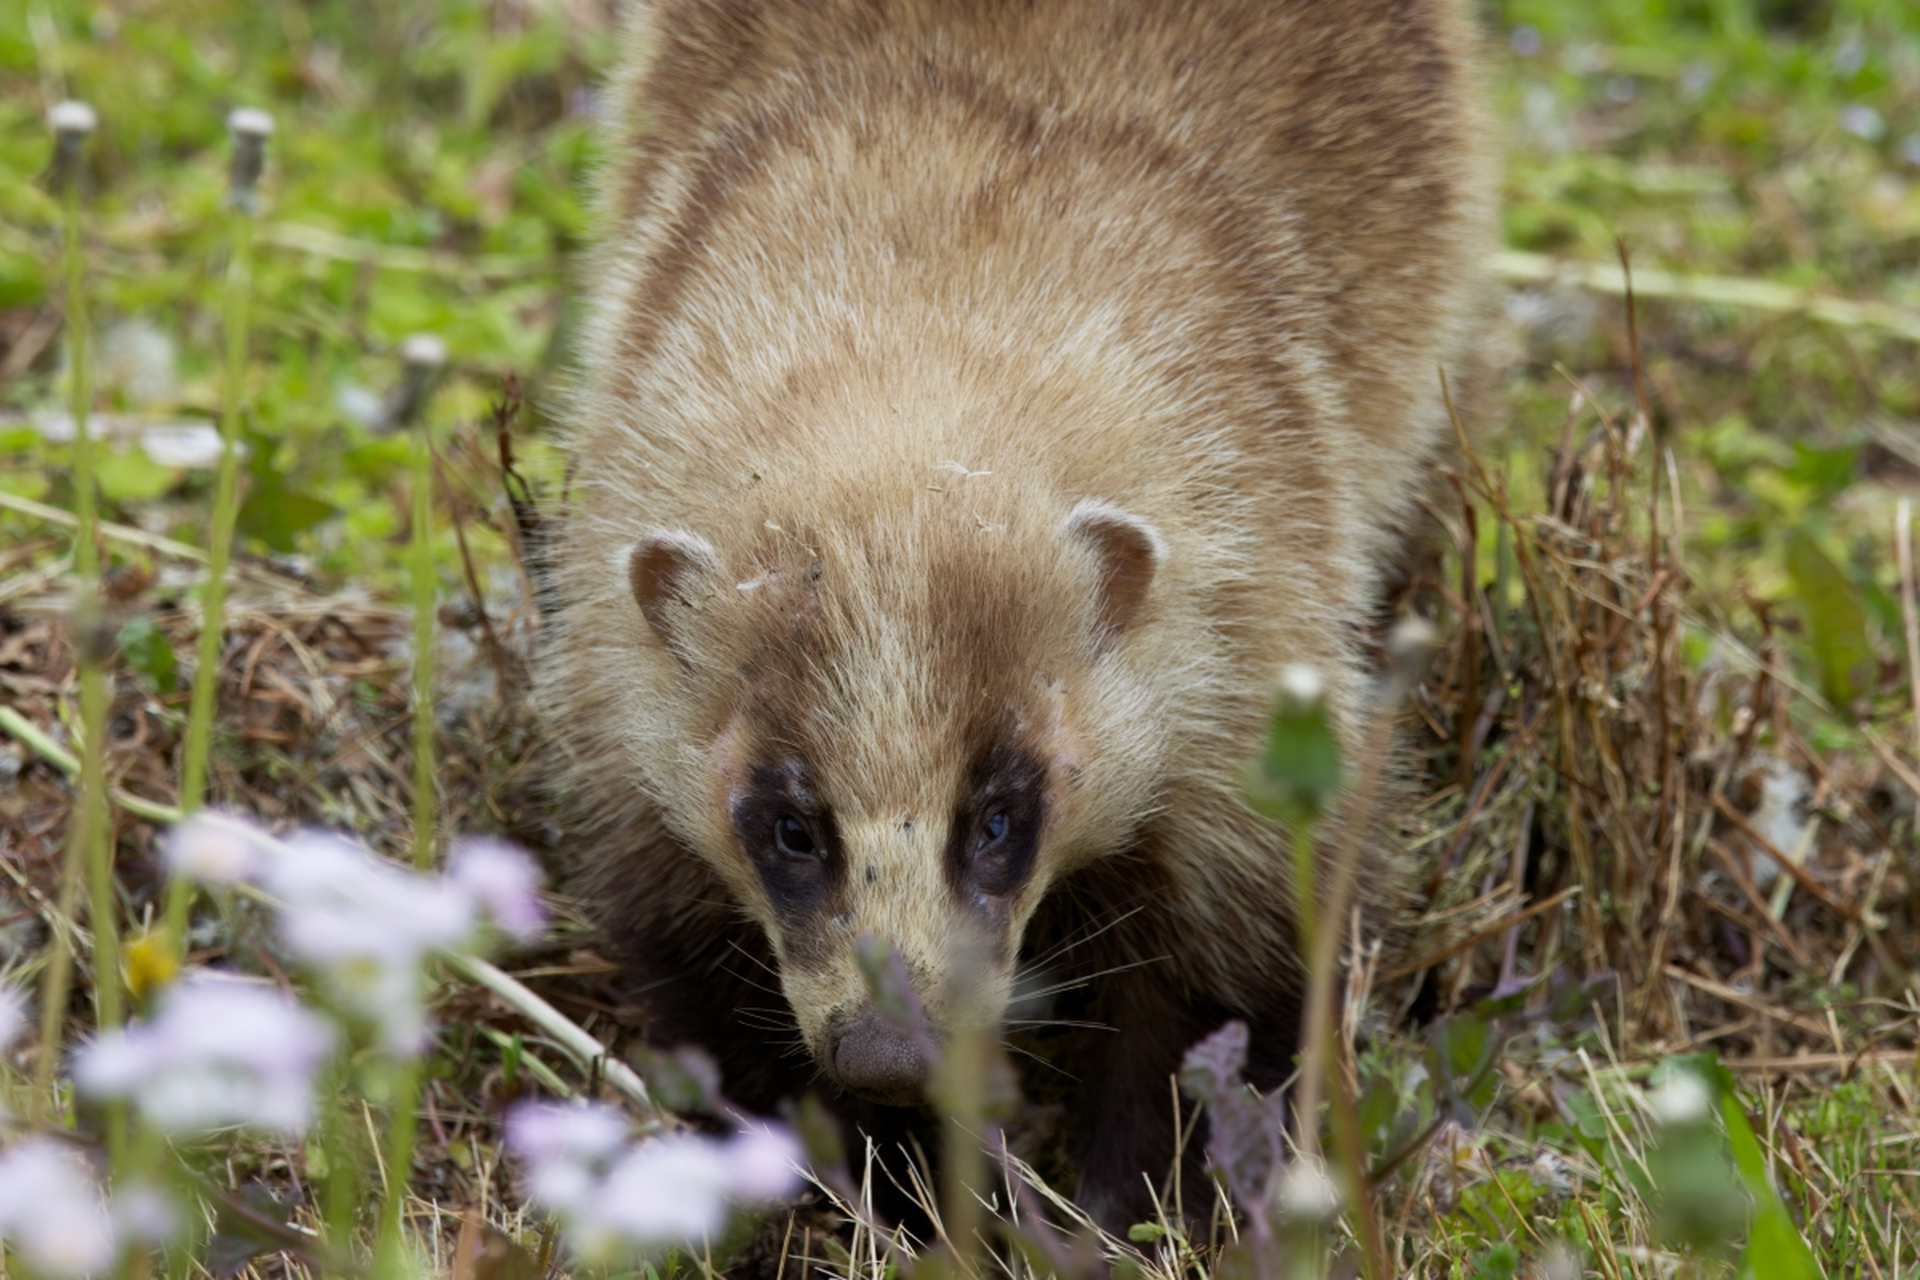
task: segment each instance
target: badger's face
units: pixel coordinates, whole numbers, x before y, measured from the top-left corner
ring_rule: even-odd
[[[998,529],[945,521],[936,507],[856,529],[776,530],[733,564],[704,535],[662,531],[640,541],[628,565],[633,591],[686,711],[683,741],[649,767],[668,823],[718,871],[773,941],[783,990],[815,1060],[839,1084],[879,1103],[919,1101],[929,1072],[926,1049],[959,1024],[997,1026],[1011,997],[1024,926],[1051,884],[1092,857],[1123,846],[1153,801],[1158,743],[1151,685],[1128,639],[1145,629],[1166,547],[1147,524],[1102,503],[1085,502],[1027,526],[1016,509]],[[855,951],[863,934],[899,950],[928,1024],[918,1037],[877,1012]]]

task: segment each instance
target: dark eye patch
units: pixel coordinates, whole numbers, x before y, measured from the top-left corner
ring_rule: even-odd
[[[998,746],[984,751],[974,764],[955,810],[947,852],[949,880],[964,899],[986,905],[984,900],[1016,893],[1031,875],[1045,813],[1044,768],[1033,752],[1018,746]]]
[[[792,763],[759,766],[748,773],[747,785],[733,796],[729,815],[741,849],[759,873],[776,913],[788,919],[803,917],[828,904],[845,875],[844,858],[833,813],[816,795],[802,766]]]

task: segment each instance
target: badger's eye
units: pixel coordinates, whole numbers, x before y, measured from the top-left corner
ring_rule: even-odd
[[[1007,835],[1010,828],[1010,821],[1004,810],[996,810],[987,817],[982,825],[982,848],[999,844]]]
[[[793,814],[784,814],[775,821],[773,834],[777,848],[787,856],[802,858],[817,856],[817,846],[811,831],[807,824]]]

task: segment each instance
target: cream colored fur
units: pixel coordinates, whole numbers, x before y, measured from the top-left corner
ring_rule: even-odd
[[[571,417],[572,493],[552,551],[560,607],[540,676],[541,696],[582,811],[596,876],[684,880],[669,858],[700,858],[775,942],[785,994],[816,1050],[829,1018],[864,998],[846,943],[864,929],[900,944],[936,1017],[963,910],[940,862],[972,724],[1004,709],[1047,754],[1049,810],[1037,873],[997,923],[1013,941],[1047,888],[1076,867],[1118,852],[1154,860],[1173,888],[1181,980],[1233,1002],[1295,978],[1283,840],[1239,801],[1237,775],[1257,747],[1276,674],[1289,662],[1318,667],[1349,742],[1370,688],[1357,643],[1448,434],[1437,370],[1469,377],[1491,225],[1492,174],[1464,0],[971,3],[666,3],[635,12],[614,90],[592,310]],[[782,742],[807,747],[856,867],[880,867],[821,937],[787,937],[728,825],[727,802],[754,756]],[[1141,606],[1117,637],[1100,638],[1101,557],[1068,519],[1090,501],[1141,522],[1160,554]],[[672,593],[668,644],[637,607],[628,570],[634,547],[653,535],[705,541],[717,566]],[[987,976],[990,1008],[1010,989],[1010,953]]]

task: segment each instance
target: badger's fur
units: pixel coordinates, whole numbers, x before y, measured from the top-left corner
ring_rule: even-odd
[[[1296,1047],[1300,979],[1283,837],[1239,798],[1279,671],[1292,662],[1317,667],[1350,746],[1368,694],[1359,640],[1448,430],[1438,368],[1468,369],[1492,213],[1488,134],[1477,107],[1466,0],[662,0],[635,13],[610,101],[600,247],[571,438],[572,496],[551,550],[557,606],[540,680],[576,809],[584,889],[622,953],[657,1040],[700,1042],[718,1055],[730,1096],[760,1108],[819,1079],[884,1105],[913,1101],[926,1070],[918,1047],[874,1013],[851,948],[863,932],[899,946],[932,1022],[1003,1016],[1021,959],[1046,938],[1056,980],[1093,972],[1088,1019],[1108,1028],[1077,1072],[1079,1198],[1114,1222],[1140,1214],[1173,1158],[1169,1077],[1184,1047],[1232,1016],[1252,1025],[1256,1080],[1278,1084]]]

